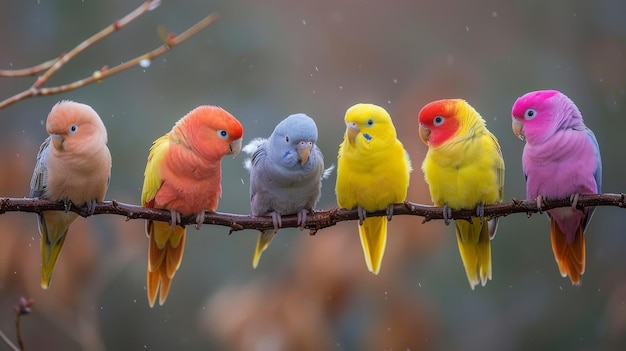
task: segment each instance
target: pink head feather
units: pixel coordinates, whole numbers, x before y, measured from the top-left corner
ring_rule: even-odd
[[[572,100],[562,93],[556,90],[540,90],[527,93],[517,99],[512,108],[512,117],[523,124],[523,134],[529,144],[541,143],[552,135],[558,130],[564,127],[569,127],[579,125],[584,127],[581,114]]]

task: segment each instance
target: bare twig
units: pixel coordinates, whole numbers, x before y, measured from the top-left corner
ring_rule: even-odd
[[[20,351],[20,349],[3,333],[1,329],[0,332],[0,339],[2,339],[5,344],[13,351]]]
[[[16,315],[15,323],[16,329],[16,334],[20,350],[24,351],[25,349],[21,331],[21,316],[26,315],[32,313],[32,308],[34,301],[33,299],[28,299],[24,297],[20,297],[18,305],[14,306],[14,308]]]
[[[38,78],[32,87],[39,87],[45,83],[48,79],[66,63],[78,54],[90,46],[114,32],[120,29],[138,17],[159,4],[161,0],[150,0],[145,2],[140,6],[121,19],[116,21],[91,37],[85,40],[66,54],[62,54],[58,57],[32,67],[18,70],[0,70],[0,76],[5,77],[16,77],[34,75],[44,70],[47,70],[44,75]]]
[[[160,0],[146,1],[135,10],[84,41],[75,47],[66,54],[62,54],[59,58],[48,61],[36,66],[26,69],[12,71],[8,70],[0,71],[0,76],[32,75],[48,69],[43,75],[39,76],[30,88],[0,102],[0,110],[12,104],[29,97],[44,95],[49,95],[61,93],[76,89],[95,82],[99,82],[110,76],[137,65],[144,60],[151,60],[165,53],[170,49],[188,39],[210,25],[218,19],[218,15],[214,12],[179,35],[169,34],[163,38],[164,44],[153,50],[111,68],[107,66],[95,71],[91,76],[63,85],[52,87],[42,87],[48,79],[69,61],[85,49],[114,32],[121,29],[130,22],[159,4]]]
[[[0,77],[19,77],[35,75],[43,71],[48,69],[60,59],[58,57],[53,59],[52,59],[32,67],[22,69],[10,70],[0,70]]]
[[[125,216],[129,219],[146,219],[170,222],[170,211],[142,207],[113,200],[97,204],[94,214],[112,214]],[[216,212],[206,214],[204,223],[209,224],[230,227],[230,232],[246,229],[263,230],[273,228],[273,222],[271,217],[234,214]],[[334,208],[327,210],[317,210],[308,216],[305,227],[310,230],[312,234],[321,229],[335,225],[339,222],[357,220],[358,216],[357,210],[351,210]],[[64,204],[51,202],[35,198],[0,198],[0,214],[11,211],[32,212],[40,212],[46,210],[64,210]],[[514,200],[509,202],[485,206],[484,213],[486,217],[500,217],[515,213],[525,213],[529,216],[533,213],[540,212],[535,200]],[[424,217],[423,222],[439,219],[443,219],[443,211],[442,207],[436,207],[409,202],[394,205],[394,215],[410,215]],[[590,194],[580,196],[576,206],[580,209],[591,206],[609,206],[626,207],[626,194]],[[547,199],[541,209],[543,211],[559,207],[566,207],[571,206],[570,199]],[[452,219],[470,219],[477,212],[473,209],[452,211]],[[297,215],[282,216],[282,227],[298,227]],[[181,225],[195,224],[195,215],[181,217]],[[88,209],[72,206],[71,210],[84,217],[88,216]],[[366,214],[370,216],[386,216],[386,211],[382,210]]]
[[[30,314],[32,311],[32,307],[34,303],[34,299],[28,299],[24,297],[20,297],[18,304],[14,306],[14,310],[16,315],[15,323],[16,329],[16,333],[19,347],[17,346],[0,330],[0,337],[7,345],[11,350],[16,351],[25,351],[24,343],[22,337],[21,330],[20,317],[24,315]]]
[[[80,53],[86,49],[112,33],[121,29],[129,23],[152,8],[160,3],[160,0],[149,0],[151,1],[146,1],[139,7],[121,19],[116,21],[99,32],[93,35],[79,44],[67,53],[63,55],[55,62],[53,66],[37,79],[31,88],[39,88],[55,73],[68,62]]]

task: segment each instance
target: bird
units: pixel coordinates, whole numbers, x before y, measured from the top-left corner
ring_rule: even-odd
[[[403,145],[398,139],[396,131],[389,113],[380,106],[368,103],[358,103],[347,109],[344,117],[346,128],[343,140],[339,147],[336,185],[335,189],[338,206],[347,209],[357,209],[359,218],[359,234],[368,270],[374,274],[379,274],[385,249],[387,234],[387,221],[393,217],[393,204],[405,201],[412,168],[410,158]],[[385,210],[388,217],[367,217],[366,212]]]
[[[38,214],[42,268],[41,285],[43,289],[49,288],[54,268],[67,236],[68,230],[72,222],[77,218],[78,214],[70,211],[71,207],[86,207],[89,215],[94,215],[96,203],[104,200],[109,184],[112,163],[110,151],[107,146],[107,132],[104,124],[94,109],[89,105],[68,100],[62,100],[54,105],[48,115],[46,122],[46,130],[49,135],[40,146],[30,185],[30,197],[39,198],[55,202],[63,202],[65,211],[43,211]]]
[[[602,167],[599,145],[593,132],[585,125],[580,111],[573,101],[560,91],[554,90],[539,90],[526,93],[516,100],[512,108],[512,128],[515,135],[525,142],[522,157],[523,170],[526,180],[526,195],[528,199],[536,199],[537,207],[541,209],[545,199],[571,198],[572,207],[558,208],[546,211],[550,224],[550,233],[553,252],[561,275],[569,278],[573,285],[580,286],[585,267],[585,231],[594,212],[594,207],[577,208],[579,194],[594,194],[601,193]]]
[[[472,290],[479,284],[485,286],[488,280],[492,280],[491,239],[497,234],[498,218],[488,219],[484,217],[484,205],[502,202],[503,194],[505,165],[497,138],[486,127],[486,122],[468,102],[462,99],[441,99],[426,104],[418,113],[419,137],[429,148],[422,164],[422,168],[434,206],[443,206],[444,219],[448,225],[452,209],[476,209],[476,216],[468,220],[455,220],[457,243],[468,281]]]
[[[150,220],[146,221],[146,233],[149,239],[147,277],[147,293],[149,305],[153,307],[159,294],[159,305],[163,305],[167,299],[173,278],[182,261],[184,251],[186,228],[180,224],[181,215],[195,215],[197,230],[204,221],[205,211],[214,212],[218,206],[218,200],[222,193],[221,184],[221,158],[226,155],[236,155],[241,151],[243,132],[243,126],[235,117],[221,107],[210,105],[203,105],[195,108],[175,123],[172,130],[154,141],[150,149],[145,170],[141,199],[142,206],[169,210],[171,215],[170,223]]]
[[[246,160],[244,164],[250,173],[250,186],[251,208],[252,215],[257,216],[268,215],[272,217],[274,229],[261,231],[258,238],[252,261],[253,268],[257,267],[262,253],[268,248],[274,236],[281,225],[281,216],[297,214],[298,218],[298,224],[302,229],[306,222],[307,215],[314,209],[321,196],[322,179],[328,177],[334,166],[324,169],[324,161],[322,153],[317,145],[318,133],[315,121],[304,113],[297,113],[288,116],[279,123],[268,138],[256,138],[244,147],[243,151],[251,155],[251,159]]]

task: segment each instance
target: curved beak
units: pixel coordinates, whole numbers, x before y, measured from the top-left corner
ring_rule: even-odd
[[[346,129],[346,134],[350,143],[350,144],[354,144],[356,136],[360,133],[360,129],[357,124],[356,122],[346,122],[347,130]]]
[[[53,147],[58,150],[62,150],[63,148],[64,137],[62,135],[56,134],[51,134],[50,136]]]
[[[512,128],[513,132],[520,140],[524,141],[525,139],[525,137],[523,131],[523,123],[517,119],[513,117],[512,122]]]
[[[306,163],[310,155],[313,146],[313,142],[311,141],[300,141],[297,145],[296,150],[298,154],[300,160],[300,164],[303,165]]]
[[[231,151],[227,154],[232,154],[234,159],[240,152],[242,148],[242,138],[240,138],[233,141],[229,144],[230,150]]]
[[[419,135],[421,140],[428,146],[429,136],[431,132],[431,130],[430,129],[425,127],[421,124],[419,126]]]

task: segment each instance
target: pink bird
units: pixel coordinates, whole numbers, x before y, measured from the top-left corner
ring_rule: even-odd
[[[53,270],[65,240],[70,224],[79,216],[74,212],[68,211],[72,205],[79,206],[87,205],[90,213],[94,213],[95,203],[103,201],[108,187],[111,165],[111,157],[107,145],[107,134],[105,126],[96,112],[89,105],[68,101],[61,101],[51,109],[46,122],[46,130],[50,135],[40,147],[30,186],[30,196],[43,198],[52,201],[64,201],[66,211],[44,211],[38,215],[41,240],[42,270],[41,285],[45,290],[49,286]]]
[[[512,108],[513,128],[515,135],[526,142],[523,152],[522,161],[527,184],[526,195],[528,199],[536,199],[539,208],[545,199],[555,199],[571,197],[572,207],[552,209],[547,211],[551,224],[550,228],[552,247],[562,277],[568,276],[574,285],[579,285],[585,269],[585,231],[594,211],[594,207],[586,207],[583,211],[576,208],[579,194],[592,194],[601,193],[601,180],[602,168],[599,147],[593,132],[585,126],[581,113],[575,104],[561,92],[553,90],[541,90],[527,93],[516,100]]]

